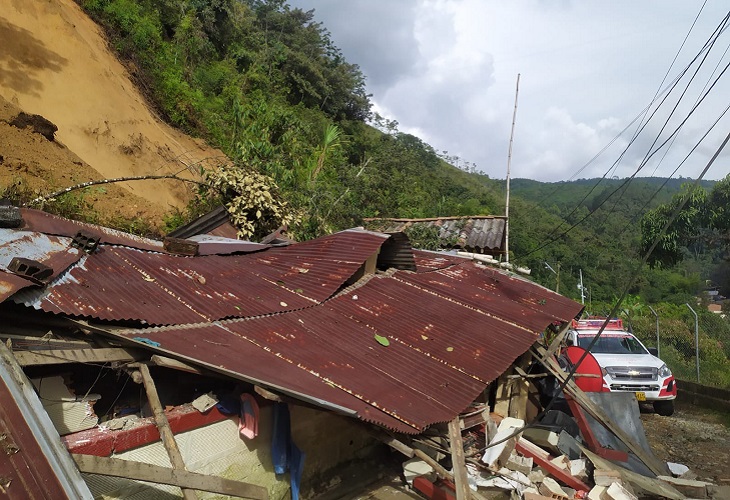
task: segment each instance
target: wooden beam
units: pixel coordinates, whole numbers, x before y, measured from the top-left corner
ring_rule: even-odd
[[[439,476],[454,483],[454,476],[434,459],[418,448],[412,448],[393,437],[389,436],[384,436],[381,432],[369,430],[369,432],[376,438],[387,444],[395,450],[410,458],[414,456],[418,457],[432,467]],[[466,498],[476,500],[486,500],[485,497],[478,493],[469,489],[469,494]]]
[[[155,385],[148,368],[146,364],[140,364],[139,370],[155,420],[164,446],[170,459],[173,469],[180,471],[186,471],[183,458],[175,440],[174,436],[160,401]],[[194,490],[186,487],[182,488],[183,496],[186,500],[196,500],[198,497]]]
[[[202,369],[191,364],[179,361],[175,359],[158,355],[152,355],[150,361],[154,365],[200,375],[210,376],[214,374],[220,376],[205,369]]]
[[[144,358],[145,356],[144,352],[132,349],[122,348],[84,348],[82,349],[62,349],[13,351],[14,356],[21,366],[47,365],[71,363],[93,363],[116,362],[132,362]]]
[[[214,476],[167,468],[139,462],[114,458],[87,455],[71,454],[81,472],[170,485],[185,489],[192,488],[221,495],[228,495],[246,499],[261,500],[268,500],[268,493],[265,487]]]
[[[455,419],[451,420],[448,425],[450,447],[452,459],[452,466],[454,471],[454,475],[456,490],[456,496],[457,500],[468,500],[470,497],[470,491],[464,453],[460,422],[458,414]]]

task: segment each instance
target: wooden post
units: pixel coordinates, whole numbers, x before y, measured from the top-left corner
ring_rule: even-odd
[[[170,459],[173,469],[185,471],[186,470],[183,458],[178,447],[161,403],[153,380],[146,364],[140,364],[139,369],[147,396],[149,402],[154,414],[155,420],[164,446]],[[183,496],[186,500],[195,500],[198,498],[195,490],[187,488],[182,488]]]
[[[458,415],[448,424],[449,434],[449,440],[453,466],[457,500],[468,500],[470,497],[470,492],[464,454],[462,437],[461,433],[459,416]]]

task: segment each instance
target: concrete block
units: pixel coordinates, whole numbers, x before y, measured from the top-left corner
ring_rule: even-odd
[[[609,487],[612,483],[616,482],[623,485],[623,481],[621,475],[618,471],[612,470],[596,469],[593,476],[594,480],[594,484],[598,486],[604,486]]]
[[[491,467],[502,466],[507,462],[517,442],[518,436],[515,436],[497,445],[487,449],[481,461]],[[496,434],[490,443],[500,441],[510,435],[516,430],[524,426],[524,420],[508,417],[503,419],[500,423]]]
[[[560,485],[554,480],[552,478],[546,477],[543,481],[539,486],[539,490],[541,494],[549,498],[558,499],[569,499],[568,495],[564,492]]]
[[[609,500],[638,500],[638,497],[631,492],[619,483],[615,482],[610,485],[606,490],[605,495]]]
[[[523,434],[524,438],[556,455],[561,455],[562,453],[558,447],[559,439],[559,435],[547,429],[537,427],[533,427],[525,430]]]
[[[607,490],[607,486],[594,486],[590,491],[587,496],[587,500],[603,500],[605,491]]]
[[[550,460],[551,463],[560,468],[564,470],[569,472],[570,470],[570,461],[567,456],[563,455],[554,458]]]
[[[532,470],[533,466],[533,461],[532,457],[523,457],[513,452],[510,456],[505,466],[509,470],[520,472],[528,476]]]
[[[588,460],[585,458],[579,458],[581,459],[570,460],[570,473],[574,476],[585,482],[588,478]]]
[[[711,485],[711,483],[700,481],[679,478],[675,478],[670,476],[659,476],[656,478],[670,485],[688,497],[696,499],[704,499],[708,497],[707,487]]]
[[[545,479],[546,475],[543,469],[539,467],[534,469],[529,473],[528,474],[528,478],[532,483],[539,484]]]

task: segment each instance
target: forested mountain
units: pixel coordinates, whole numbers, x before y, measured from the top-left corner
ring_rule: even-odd
[[[347,62],[323,25],[313,21],[313,13],[292,8],[282,0],[76,0],[105,30],[121,57],[127,61],[151,102],[170,122],[224,150],[233,163],[220,172],[207,174],[216,191],[205,190],[188,211],[169,218],[169,229],[186,221],[222,200],[230,204],[248,235],[263,234],[282,221],[289,222],[297,237],[302,239],[361,224],[362,217],[417,217],[504,214],[504,182],[456,168],[421,139],[399,131],[397,124],[373,114],[364,78],[357,65]],[[639,277],[629,292],[648,301],[685,299],[699,290],[711,266],[693,257],[671,268],[638,268],[641,245],[640,218],[649,210],[669,202],[685,180],[642,178],[629,181],[618,179],[586,179],[550,184],[522,179],[512,180],[510,251],[514,262],[532,268],[534,279],[554,289],[558,278],[545,264],[560,272],[560,291],[580,300],[578,282],[582,271],[587,303],[606,302],[618,295],[630,278]]]

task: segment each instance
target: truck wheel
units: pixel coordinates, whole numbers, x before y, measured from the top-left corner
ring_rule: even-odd
[[[674,400],[662,400],[653,402],[653,407],[656,414],[663,416],[671,416],[674,412]]]

